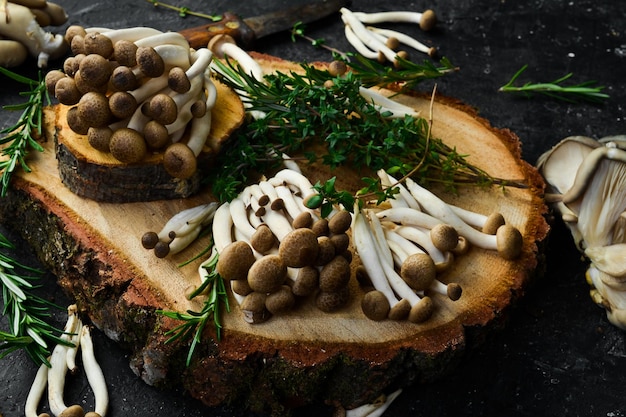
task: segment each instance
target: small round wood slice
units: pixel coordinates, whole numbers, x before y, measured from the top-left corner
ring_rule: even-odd
[[[91,147],[86,136],[75,133],[68,127],[66,115],[69,107],[62,105],[56,106],[57,144],[56,150],[59,174],[66,187],[80,196],[103,202],[119,203],[181,198],[186,198],[198,192],[201,187],[201,179],[211,167],[215,154],[223,142],[227,140],[242,123],[245,116],[243,106],[237,95],[224,85],[215,81],[218,92],[218,99],[212,111],[212,127],[204,150],[198,157],[198,169],[194,175],[187,179],[178,179],[167,173],[162,164],[163,152],[152,152],[138,164],[126,164],[118,161],[109,153],[101,152]]]
[[[501,325],[506,314],[541,267],[543,242],[549,229],[545,220],[546,207],[541,197],[544,184],[534,168],[520,159],[520,142],[512,132],[494,128],[471,109],[452,99],[437,98],[433,106],[433,134],[495,177],[524,180],[529,188],[461,188],[456,195],[437,191],[447,202],[485,214],[499,210],[508,222],[520,230],[524,240],[522,256],[509,262],[495,253],[476,248],[455,259],[454,265],[441,276],[443,282],[458,282],[464,291],[457,302],[434,294],[436,309],[430,320],[420,324],[385,320],[377,322],[365,318],[359,304],[364,293],[352,276],[350,303],[332,315],[319,311],[311,299],[300,303],[294,313],[252,326],[245,322],[234,298],[230,298],[231,312],[223,312],[222,338],[218,340],[214,326],[206,326],[189,367],[184,366],[189,344],[167,343],[167,331],[181,323],[158,314],[155,310],[200,311],[203,299],[186,300],[185,289],[200,282],[197,270],[201,259],[181,268],[179,264],[205,248],[209,238],[200,239],[187,251],[162,260],[140,246],[141,234],[159,227],[176,212],[209,201],[212,197],[205,191],[188,199],[120,204],[102,203],[77,196],[61,183],[51,142],[46,143],[46,152],[34,156],[30,163],[34,172],[16,177],[13,188],[0,207],[0,217],[13,219],[43,260],[59,278],[59,282],[100,330],[132,351],[131,366],[146,383],[181,385],[207,405],[234,404],[253,410],[280,413],[283,408],[323,402],[352,407],[371,401],[382,392],[443,376],[455,366],[470,347],[475,348],[489,330]],[[312,181],[336,176],[346,188],[355,187],[358,179],[349,168],[330,172],[317,166],[305,169]],[[396,98],[428,115],[430,97],[403,95]],[[294,68],[294,64],[259,56],[267,70]],[[50,133],[54,131],[54,121],[47,120]],[[352,268],[360,262],[355,255]]]

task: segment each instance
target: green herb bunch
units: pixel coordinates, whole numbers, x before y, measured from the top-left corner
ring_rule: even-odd
[[[48,345],[61,343],[68,346],[68,342],[59,337],[62,332],[46,322],[50,317],[50,308],[53,304],[31,292],[36,288],[35,281],[41,276],[41,271],[25,266],[3,252],[15,248],[4,235],[0,234],[0,288],[2,292],[3,306],[2,315],[7,318],[9,325],[9,332],[0,331],[0,359],[19,349],[24,349],[30,358],[38,365],[44,363],[49,365],[48,358],[51,352]]]
[[[30,150],[35,150],[41,152],[45,149],[36,141],[41,134],[44,106],[50,101],[45,83],[42,79],[34,80],[0,67],[0,72],[12,79],[28,86],[29,90],[21,94],[27,97],[27,102],[3,107],[8,110],[23,110],[17,123],[0,131],[0,145],[10,144],[2,149],[0,164],[0,196],[5,196],[12,176],[17,167],[21,167],[26,173],[31,171],[26,161],[27,156]]]
[[[230,200],[247,181],[249,172],[264,172],[280,164],[283,154],[298,155],[310,162],[320,161],[331,168],[344,165],[361,169],[364,174],[383,169],[403,176],[409,174],[421,184],[440,182],[452,189],[461,184],[501,184],[507,181],[493,178],[483,171],[469,164],[464,157],[438,139],[430,137],[429,121],[425,118],[408,115],[398,118],[393,118],[363,97],[359,91],[364,85],[364,74],[351,70],[340,76],[333,76],[326,70],[302,63],[302,73],[277,73],[266,76],[264,80],[256,80],[228,61],[224,63],[216,62],[225,83],[241,94],[242,100],[250,106],[250,110],[261,112],[265,116],[250,121],[220,156],[219,168],[209,176],[214,192],[223,200]],[[388,84],[391,76],[386,70],[376,82],[372,71],[377,68],[370,65],[366,86]],[[392,82],[398,82],[400,74]]]

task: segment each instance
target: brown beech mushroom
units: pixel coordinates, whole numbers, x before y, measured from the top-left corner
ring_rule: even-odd
[[[265,302],[265,306],[269,312],[275,315],[282,314],[290,310],[294,307],[296,300],[291,288],[286,285],[282,285],[279,289],[267,295]]]
[[[241,241],[236,241],[224,248],[224,249],[220,254],[217,265],[217,271],[225,280],[245,280],[251,267],[255,262],[255,258],[252,249],[248,243]]]
[[[347,285],[350,279],[351,270],[348,262],[343,256],[336,256],[328,263],[322,267],[319,276],[319,286],[322,291],[327,292],[339,291]]]
[[[402,278],[409,286],[417,291],[424,291],[430,287],[436,276],[436,268],[432,259],[429,255],[422,253],[416,253],[407,257],[402,264],[400,274]]]
[[[104,127],[90,127],[87,133],[87,138],[89,143],[93,148],[102,152],[110,152],[110,141],[113,134],[113,130],[110,127],[106,126]]]
[[[296,296],[305,297],[312,295],[319,287],[319,272],[317,268],[312,266],[307,266],[299,268],[295,281],[292,287],[292,291]]]
[[[331,313],[336,311],[342,308],[347,304],[350,299],[350,291],[348,285],[336,291],[329,292],[321,291],[316,295],[316,306],[322,311],[327,313]]]
[[[169,146],[165,152],[163,158],[163,164],[166,171],[175,178],[184,179],[190,178],[197,171],[197,159],[195,154],[188,146],[183,143],[178,142]]]
[[[257,292],[251,292],[244,298],[240,306],[243,316],[244,321],[251,324],[262,323],[266,321],[271,317],[271,313],[267,309],[265,303],[266,297],[267,297],[265,293]]]
[[[129,128],[120,128],[112,133],[109,145],[112,156],[124,163],[137,163],[143,159],[147,152],[147,147],[143,136],[138,132]]]
[[[319,245],[316,234],[310,229],[300,228],[292,231],[285,235],[280,244],[278,253],[288,267],[293,267],[297,268],[312,264],[315,260],[319,251]]]
[[[284,282],[287,275],[287,267],[281,256],[271,254],[270,255],[266,255],[256,261],[250,268],[247,275],[248,284],[254,291],[262,293],[270,293],[276,291]]]
[[[389,316],[390,306],[388,300],[382,292],[375,290],[367,292],[363,297],[361,303],[361,308],[366,317],[375,321],[380,321],[385,319]]]
[[[81,118],[90,124],[91,127],[105,127],[110,121],[112,115],[109,106],[108,98],[103,94],[95,92],[88,92],[82,96],[78,103],[78,113]]]

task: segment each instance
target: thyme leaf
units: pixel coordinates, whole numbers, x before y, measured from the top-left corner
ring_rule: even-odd
[[[586,81],[581,83],[570,85],[563,85],[563,83],[572,77],[574,73],[569,73],[551,82],[539,82],[541,83],[528,82],[520,86],[513,85],[525,70],[529,66],[525,65],[515,73],[508,83],[499,88],[499,91],[504,92],[522,94],[529,97],[535,94],[541,94],[556,99],[574,103],[585,101],[595,103],[600,103],[605,99],[610,98],[608,94],[602,92],[605,86],[597,86],[595,81]]]

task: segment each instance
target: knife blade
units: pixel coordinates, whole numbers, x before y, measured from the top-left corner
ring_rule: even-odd
[[[232,12],[224,12],[223,17],[220,21],[178,31],[188,40],[192,48],[206,47],[211,38],[219,34],[227,34],[234,38],[241,48],[250,48],[256,40],[265,36],[290,29],[298,22],[309,23],[327,16],[337,11],[349,2],[345,0],[323,0],[316,2],[292,7],[249,18],[241,18]]]

